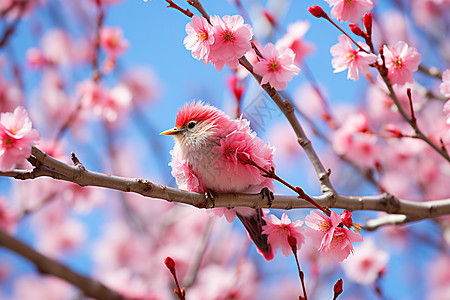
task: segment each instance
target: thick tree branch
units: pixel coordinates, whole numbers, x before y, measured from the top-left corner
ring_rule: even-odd
[[[79,274],[64,265],[41,254],[22,242],[9,235],[0,229],[0,246],[8,249],[18,254],[28,260],[35,265],[39,272],[45,274],[52,275],[62,279],[72,284],[80,289],[85,296],[103,300],[120,300],[125,298],[119,294],[111,290],[101,283],[88,277]]]
[[[29,160],[36,166],[32,171],[18,170],[7,172],[0,172],[0,176],[12,177],[25,180],[44,176],[75,183],[81,186],[97,186],[127,192],[137,193],[143,196],[166,200],[166,201],[182,203],[201,208],[226,207],[230,208],[239,206],[257,208],[291,209],[300,208],[314,208],[311,204],[294,196],[275,195],[271,203],[261,200],[261,194],[218,194],[213,201],[202,194],[180,190],[151,182],[147,180],[135,178],[127,178],[89,171],[80,164],[76,166],[71,166],[52,158],[33,146],[32,153],[34,159]],[[409,217],[408,221],[415,221],[450,214],[450,199],[422,202],[404,200],[385,193],[377,196],[352,196],[324,194],[320,196],[311,198],[323,207],[346,209],[351,211],[362,210],[382,211],[391,214],[403,214]]]

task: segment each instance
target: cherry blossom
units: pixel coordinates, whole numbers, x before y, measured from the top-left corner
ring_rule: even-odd
[[[115,58],[124,52],[128,47],[128,41],[123,38],[123,33],[121,27],[102,27],[100,31],[100,45],[104,50],[109,57]]]
[[[289,48],[294,51],[295,55],[295,63],[298,65],[303,61],[304,57],[310,53],[314,50],[313,44],[309,42],[304,40],[304,36],[308,30],[310,26],[309,22],[305,21],[298,21],[288,25],[287,29],[287,33],[281,38],[277,41],[276,45],[279,49],[283,47]]]
[[[67,65],[71,64],[73,56],[74,50],[73,43],[72,39],[67,32],[61,29],[55,29],[49,31],[42,37],[41,42],[41,47],[43,56],[46,60],[48,62],[52,64],[67,66]]]
[[[110,123],[114,123],[118,121],[120,117],[123,117],[130,110],[131,106],[132,95],[129,89],[123,84],[121,84],[109,90],[97,83],[92,81],[86,81],[79,84],[78,91],[81,95],[81,101],[84,107],[92,110],[95,115]]]
[[[241,261],[234,267],[228,267],[215,264],[210,264],[199,271],[198,278],[195,285],[190,289],[189,294],[192,299],[231,299],[242,300],[255,298],[257,291],[257,271],[254,264],[249,261]]]
[[[450,287],[448,283],[450,282],[450,259],[448,255],[444,252],[435,257],[431,261],[427,267],[427,283],[429,287],[428,292],[426,299],[428,300],[439,299],[448,299],[450,296]]]
[[[384,44],[383,48],[386,67],[388,70],[388,76],[392,83],[402,85],[408,82],[413,83],[414,81],[412,73],[417,70],[421,60],[421,56],[418,52],[415,47],[409,47],[407,43],[402,41],[398,41],[395,45],[388,46]],[[381,60],[379,58],[379,63]]]
[[[19,212],[14,208],[9,205],[8,204],[4,196],[0,196],[0,229],[9,232],[13,232],[15,229],[16,225],[19,220]]]
[[[335,131],[332,140],[332,145],[337,154],[344,155],[350,158],[355,162],[365,167],[374,167],[376,163],[380,158],[380,151],[378,143],[378,137],[369,133],[368,131],[367,116],[361,113],[355,113],[347,116],[341,127]]]
[[[162,91],[162,85],[157,75],[153,69],[140,67],[138,68],[134,68],[128,71],[124,74],[122,79],[125,86],[128,88],[132,95],[133,102],[147,102],[152,103],[156,101],[160,95]]]
[[[446,122],[449,126],[450,124],[450,99],[448,100],[447,100],[444,106],[443,111],[446,116],[447,119]]]
[[[41,50],[37,48],[29,48],[26,53],[26,57],[27,63],[30,67],[38,69],[39,68],[41,68],[46,65],[48,61],[47,60]]]
[[[22,103],[23,99],[23,93],[19,86],[16,83],[10,82],[4,78],[0,74],[0,112],[10,112],[14,110],[18,106]]]
[[[294,63],[295,54],[291,49],[283,47],[279,49],[271,43],[269,43],[262,49],[261,53],[264,58],[254,65],[254,72],[257,74],[262,76],[261,84],[269,83],[274,88],[281,91],[287,87],[287,82],[291,81],[294,75],[298,74],[300,70]]]
[[[268,234],[268,241],[273,248],[274,249],[281,248],[283,254],[288,256],[292,253],[292,249],[288,242],[288,238],[292,237],[296,238],[297,244],[297,249],[300,249],[305,239],[302,226],[303,222],[299,220],[292,222],[289,218],[286,213],[283,213],[280,221],[275,215],[270,215],[267,217],[263,217],[267,224],[267,225],[262,226],[263,230],[263,234]]]
[[[313,244],[317,246],[319,251],[339,261],[342,261],[348,257],[350,253],[353,253],[352,242],[359,242],[363,240],[361,235],[343,227],[339,226],[341,223],[341,219],[336,212],[332,211],[330,217],[312,210],[311,212],[305,219],[305,224],[310,227],[306,230],[306,235],[312,239]]]
[[[373,284],[385,271],[389,257],[388,253],[378,248],[372,239],[368,239],[360,246],[355,248],[355,254],[344,261],[343,266],[346,276],[353,281],[362,284]]]
[[[41,299],[52,300],[69,299],[76,296],[77,292],[71,284],[59,278],[51,276],[40,276],[28,274],[18,278],[14,283],[12,287],[13,289],[13,294],[10,299],[32,300]]]
[[[37,243],[37,247],[46,254],[52,257],[60,257],[67,251],[73,251],[85,241],[87,236],[87,230],[84,224],[79,219],[69,218],[66,216],[61,216],[62,220],[52,226],[39,226],[39,238]]]
[[[238,15],[231,16],[227,15],[222,18],[218,16],[212,16],[210,20],[213,26],[214,42],[211,46],[211,51],[210,55],[211,63],[216,67],[217,71],[221,71],[224,65],[226,65],[231,68],[237,68],[239,64],[238,59],[245,55],[251,48],[250,40],[252,39],[253,31],[250,25],[244,23],[242,16]]]
[[[186,25],[186,33],[189,35],[185,37],[183,42],[187,50],[191,50],[193,57],[199,60],[202,59],[205,65],[209,62],[210,58],[210,49],[215,40],[213,31],[212,26],[205,18],[194,15],[191,22]]]
[[[446,69],[442,74],[442,82],[439,87],[440,93],[445,97],[450,98],[450,69]]]
[[[333,69],[335,67],[334,73],[341,72],[348,69],[347,79],[351,79],[355,81],[359,80],[359,72],[366,73],[369,65],[376,62],[377,56],[371,53],[367,53],[358,49],[359,50],[354,50],[352,42],[346,35],[341,35],[337,38],[339,39],[339,43],[331,47],[330,51],[333,57],[332,62]],[[364,49],[368,49],[368,46],[360,42],[360,46],[364,48]]]
[[[340,22],[344,21],[348,21],[352,23],[357,23],[366,12],[366,11],[370,11],[373,7],[373,0],[324,0],[329,3],[330,7],[333,6],[331,12],[331,16],[336,19]]]
[[[211,209],[212,213],[217,216],[220,217],[224,216],[229,223],[233,222],[236,216],[236,212],[234,209],[230,209],[225,207],[221,207],[219,208],[215,208]]]
[[[37,144],[40,138],[39,132],[35,129],[32,129],[32,123],[28,116],[28,114],[24,107],[20,106],[15,109],[13,113],[2,113],[0,116],[0,171],[8,171],[13,169],[16,164],[23,162],[31,155],[31,147]]]

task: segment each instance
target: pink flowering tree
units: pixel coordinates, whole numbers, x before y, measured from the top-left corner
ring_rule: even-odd
[[[450,154],[450,59],[449,52],[450,2],[429,0],[395,1],[348,0],[304,1],[220,1],[42,0],[4,0],[0,4],[0,299],[381,299],[450,299]],[[219,135],[228,133],[212,145],[206,137],[189,157],[169,140],[158,134],[165,129],[164,135],[192,130],[203,121],[202,133]],[[200,168],[191,162],[202,152]]]

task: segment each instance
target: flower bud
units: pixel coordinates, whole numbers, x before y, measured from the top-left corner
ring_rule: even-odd
[[[308,11],[314,16],[318,18],[325,17],[326,15],[326,14],[320,6],[315,5],[308,7]]]
[[[343,291],[343,281],[344,280],[340,279],[335,283],[334,288],[334,299],[336,299]]]
[[[173,270],[175,269],[175,261],[170,257],[166,257],[164,261],[165,264],[168,269],[172,271]]]
[[[356,35],[362,37],[364,37],[365,34],[364,33],[359,26],[358,26],[354,24],[349,24],[349,26],[352,32]]]
[[[341,221],[345,227],[351,228],[352,224],[352,213],[350,211],[346,210],[345,209],[341,215]]]
[[[363,17],[363,23],[366,29],[368,35],[370,36],[372,32],[372,31],[373,13],[369,12],[367,12]]]
[[[399,128],[397,127],[393,124],[386,124],[384,127],[384,129],[390,133],[391,133],[396,137],[403,137],[403,135]]]

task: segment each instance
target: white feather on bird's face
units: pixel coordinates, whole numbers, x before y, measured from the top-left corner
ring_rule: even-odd
[[[184,153],[202,152],[215,145],[220,144],[216,136],[216,131],[217,127],[214,122],[202,121],[198,121],[191,120],[186,123],[179,129],[177,134],[174,135],[175,141]]]

